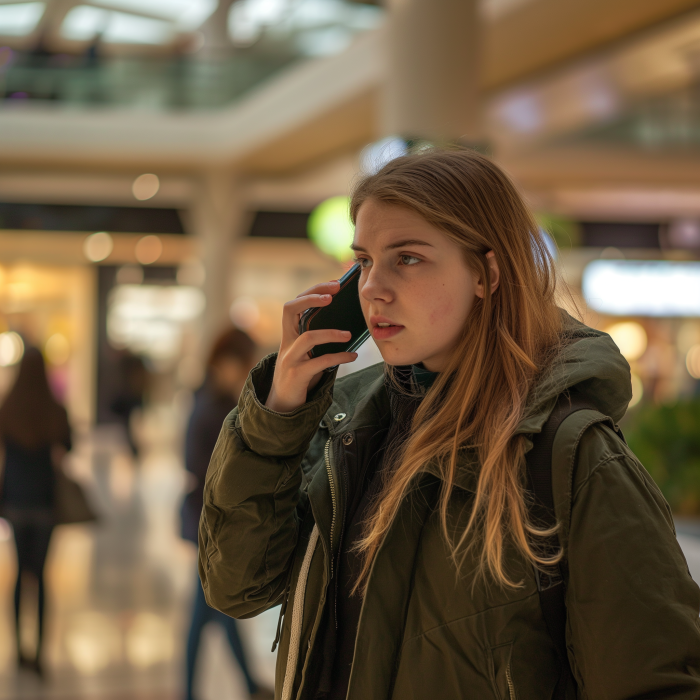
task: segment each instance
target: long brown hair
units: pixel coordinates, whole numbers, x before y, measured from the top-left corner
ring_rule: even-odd
[[[486,283],[484,297],[476,299],[450,361],[416,411],[409,437],[385,472],[385,482],[357,549],[364,554],[363,567],[355,589],[364,588],[374,557],[403,500],[428,462],[436,464],[442,479],[439,506],[442,527],[458,569],[467,553],[477,546],[481,575],[490,574],[496,582],[508,587],[519,585],[506,570],[504,551],[509,541],[529,560],[541,565],[551,562],[533,547],[533,536],[543,535],[528,519],[524,473],[525,440],[514,433],[525,411],[527,395],[538,373],[547,366],[558,345],[562,319],[554,300],[555,284],[551,255],[532,215],[510,179],[487,158],[469,149],[434,150],[404,156],[387,163],[379,172],[362,178],[355,188],[350,207],[353,222],[366,199],[411,209],[460,245],[469,268],[483,280],[491,279],[486,254],[493,250],[500,272],[500,284],[493,294]],[[458,451],[465,446],[476,448],[480,465],[473,507],[465,529],[453,536],[448,529],[448,506],[457,475]]]
[[[34,347],[27,347],[22,358],[17,376],[14,384],[0,407],[0,440],[4,441],[8,440],[28,449],[35,449],[53,444],[65,443],[69,439],[70,430],[65,410],[55,399],[48,383],[44,360],[40,351]]]

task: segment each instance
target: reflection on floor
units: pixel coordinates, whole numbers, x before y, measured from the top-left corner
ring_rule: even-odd
[[[152,410],[142,422],[141,444],[145,446],[142,457],[135,463],[119,431],[99,428],[88,438],[80,441],[71,458],[70,471],[86,484],[102,519],[95,525],[61,526],[55,530],[47,565],[49,617],[47,623],[45,659],[46,680],[42,685],[32,674],[16,673],[12,595],[15,572],[14,550],[8,525],[0,520],[0,699],[52,698],[130,700],[175,700],[182,696],[185,640],[196,573],[195,547],[179,538],[179,506],[185,484],[179,447],[182,419],[171,409]],[[197,669],[198,700],[242,700],[248,696],[223,635],[215,625],[205,630]],[[258,618],[241,623],[252,665],[262,683],[273,686],[274,658],[270,652],[279,610],[274,610]],[[34,630],[34,620],[23,613],[23,628]]]

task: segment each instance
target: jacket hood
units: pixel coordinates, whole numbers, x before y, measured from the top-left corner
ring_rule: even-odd
[[[560,394],[574,388],[603,414],[610,417],[616,424],[625,413],[632,395],[630,367],[609,335],[586,326],[562,310],[563,323],[561,348],[547,369],[538,380],[529,394],[524,413],[515,434],[528,434],[539,433],[552,412]],[[383,376],[383,364],[378,364],[337,381],[333,390],[334,400],[326,415],[326,423],[335,432],[356,429],[370,425],[377,426],[389,420],[389,399]],[[473,447],[465,446],[460,449],[459,468],[455,483],[462,488],[474,491],[478,458]],[[425,465],[425,471],[441,478],[441,471],[432,462]],[[334,423],[342,415],[340,422]]]
[[[603,414],[610,416],[616,424],[624,415],[632,396],[630,367],[609,335],[586,326],[573,318],[563,310],[563,346],[550,366],[535,385],[530,393],[524,415],[515,434],[539,433],[551,413],[560,394],[574,387]]]

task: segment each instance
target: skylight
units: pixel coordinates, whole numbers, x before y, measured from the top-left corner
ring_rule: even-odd
[[[267,30],[274,30],[276,36],[286,34],[294,37],[294,42],[302,53],[308,55],[325,55],[339,52],[347,47],[356,32],[376,28],[381,22],[383,14],[381,8],[336,0],[238,0],[231,7],[228,19],[229,34],[235,44],[242,46],[254,44]]]
[[[61,33],[65,38],[80,41],[91,41],[100,33],[104,42],[117,43],[146,44],[158,44],[165,43],[173,38],[173,26],[170,22],[119,12],[102,9],[84,5],[72,8],[66,16],[61,28]]]
[[[103,37],[106,42],[117,43],[159,44],[171,41],[173,34],[173,28],[171,23],[120,12],[110,12],[111,16]]]
[[[177,28],[184,31],[190,31],[196,29],[213,13],[217,6],[217,0],[95,0],[96,3],[107,7],[125,11],[135,11],[142,15],[151,15],[156,18],[166,19],[177,24]]]
[[[71,9],[67,14],[61,26],[61,35],[67,39],[79,41],[85,41],[92,40],[98,32],[103,31],[107,24],[110,12],[89,6],[78,6]]]
[[[42,2],[29,2],[18,4],[0,4],[0,36],[24,36],[32,32],[36,27],[44,11],[46,5]]]

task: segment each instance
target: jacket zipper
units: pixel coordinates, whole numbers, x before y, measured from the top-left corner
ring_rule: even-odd
[[[330,568],[331,580],[334,574],[333,535],[335,528],[337,509],[337,501],[335,483],[333,477],[330,461],[330,455],[329,455],[332,438],[329,438],[326,443],[324,451],[325,464],[329,479],[332,502],[332,517],[330,533]]]
[[[343,483],[345,491],[345,505],[343,511],[339,539],[338,551],[337,555],[339,559],[339,566],[340,564],[340,558],[342,555],[342,548],[346,518],[348,491],[349,490],[346,463],[346,459],[341,459],[341,474],[343,478]],[[338,616],[337,612],[338,592],[339,582],[337,578],[335,582],[334,608],[335,628],[338,629]]]
[[[509,700],[516,700],[515,687],[512,678],[510,660],[506,668],[506,678],[508,687],[509,695]]]

